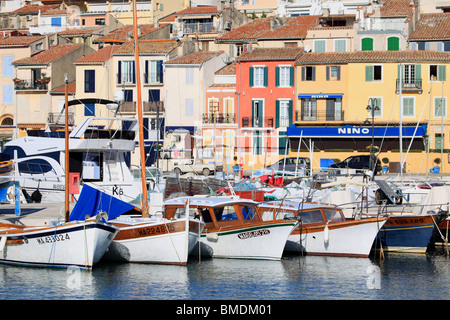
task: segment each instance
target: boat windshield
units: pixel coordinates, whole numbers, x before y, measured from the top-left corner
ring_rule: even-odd
[[[244,220],[250,221],[249,220],[259,221],[260,219],[257,213],[256,207],[254,206],[247,206],[241,205],[243,206],[240,206],[241,211],[244,218]]]
[[[324,209],[325,215],[328,221],[335,222],[343,222],[344,220],[344,218],[342,216],[340,211],[336,210],[327,210],[329,209],[325,210]]]
[[[182,207],[184,208],[176,208],[175,213],[175,218],[180,219],[185,217],[186,208]],[[197,215],[198,215],[197,209],[195,208],[190,207],[189,210],[189,217],[193,218]]]
[[[223,221],[238,220],[238,217],[235,210],[234,206],[230,205],[231,206],[227,206],[215,208],[213,210],[217,221]]]
[[[305,223],[313,223],[324,222],[323,216],[321,210],[313,210],[309,211],[305,211],[299,212],[299,214],[304,224]]]

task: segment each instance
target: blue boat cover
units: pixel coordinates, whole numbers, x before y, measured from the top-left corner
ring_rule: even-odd
[[[85,184],[82,189],[80,196],[71,213],[69,219],[69,221],[85,220],[86,216],[92,217],[101,212],[106,212],[109,220],[113,219],[130,210],[136,209],[136,207],[130,204],[105,193],[97,189]]]

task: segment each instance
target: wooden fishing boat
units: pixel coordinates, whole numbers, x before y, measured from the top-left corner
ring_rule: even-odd
[[[171,219],[187,200],[189,200],[191,213],[200,216],[206,225],[200,236],[199,247],[192,252],[203,256],[223,258],[255,259],[272,260],[280,260],[288,237],[298,224],[296,220],[284,221],[263,221],[259,212],[257,202],[237,197],[227,196],[220,197],[194,196],[192,197],[183,197],[167,200],[164,205],[164,214],[167,219]]]
[[[47,227],[31,226],[24,226],[5,223],[0,224],[0,262],[10,264],[44,267],[65,267],[76,266],[81,268],[90,269],[100,260],[118,231],[118,227],[112,226],[93,218],[85,221],[75,221]]]
[[[353,220],[355,219],[345,219],[343,212],[337,206],[324,204],[312,203],[307,203],[292,201],[271,201],[273,202],[261,203],[259,206],[262,212],[263,220],[270,221],[279,221],[283,219],[300,219],[300,225],[292,232],[287,241],[285,250],[297,252],[301,252],[312,255],[348,256],[353,257],[368,257],[375,239],[380,229],[387,221],[387,217],[381,217]]]

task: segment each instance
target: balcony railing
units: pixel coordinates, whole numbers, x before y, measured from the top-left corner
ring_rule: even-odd
[[[47,123],[50,124],[64,125],[65,123],[65,113],[63,112],[49,112],[47,116]],[[74,114],[73,112],[69,112],[68,114],[69,118],[69,125],[74,125],[75,121],[74,120]]]
[[[242,120],[242,127],[258,127],[273,128],[274,126],[274,121],[273,117],[243,117]]]
[[[223,113],[213,114],[203,113],[203,123],[206,124],[215,124],[213,123],[220,124],[230,124],[235,123],[235,115],[230,113]]]
[[[14,89],[17,90],[48,90],[48,82],[43,80],[31,80],[19,79],[15,79],[14,84]]]
[[[396,92],[398,93],[401,83],[402,92],[422,92],[422,79],[397,79],[396,82]]]
[[[197,23],[183,23],[181,26],[174,28],[173,32],[175,33],[179,31],[181,31],[185,34],[196,33],[213,33],[218,31],[218,27],[212,22],[201,23],[199,22]]]
[[[146,113],[155,113],[159,112],[161,114],[165,111],[164,105],[164,101],[154,101],[150,102],[148,101],[144,101],[143,104],[143,112]],[[119,110],[121,112],[132,113],[136,113],[137,111],[136,106],[136,102],[132,101],[127,101],[129,102],[124,102],[120,105]],[[158,110],[159,107],[159,111]]]
[[[344,113],[343,111],[335,112],[314,112],[316,113],[304,112],[296,111],[296,121],[343,121],[344,119]]]

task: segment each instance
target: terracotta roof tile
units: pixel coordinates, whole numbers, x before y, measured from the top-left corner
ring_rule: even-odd
[[[52,47],[48,50],[40,52],[33,56],[14,61],[13,64],[16,65],[42,64],[50,63],[71,52],[83,46],[83,44],[60,44],[56,46]]]
[[[380,9],[380,16],[383,17],[401,17],[405,16],[409,19],[412,17],[414,9],[410,5],[411,1],[409,0],[386,0],[385,2]]]
[[[0,39],[0,47],[5,47],[24,46],[28,46],[32,43],[34,42],[45,38],[45,36],[15,36],[13,37],[9,37]]]
[[[100,30],[104,28],[105,27],[84,27],[82,28],[66,29],[66,30],[59,32],[58,33],[59,36],[67,37],[71,37],[73,36],[90,34]]]
[[[272,60],[296,60],[300,55],[303,51],[303,48],[256,48],[242,54],[236,58],[236,61],[251,61]]]
[[[354,63],[377,62],[390,62],[394,63],[415,62],[450,61],[450,52],[426,51],[418,51],[408,50],[406,51],[368,51],[346,52],[331,52],[327,53],[315,52],[305,53],[296,61],[296,65],[311,64],[325,64],[340,63],[342,64],[351,62]]]
[[[430,13],[426,14],[421,14],[420,18],[416,24],[416,28],[412,33],[409,38],[411,40],[421,40],[444,39],[450,39],[450,13]]]
[[[186,15],[198,15],[213,14],[217,14],[221,13],[217,10],[217,6],[198,6],[196,7],[189,7],[185,9],[175,13],[175,16]]]
[[[165,62],[165,64],[201,64],[225,52],[221,51],[203,51],[201,52],[197,52],[190,54]]]
[[[257,19],[239,27],[235,28],[216,39],[218,42],[235,41],[254,41],[266,39],[275,39],[298,38],[305,38],[307,33],[307,29],[318,24],[318,16],[300,16],[288,18],[286,23],[275,30],[271,28],[271,22],[275,18],[265,18]]]
[[[41,12],[42,13],[48,10],[55,9],[59,9],[61,5],[57,4],[53,4],[51,5],[28,5],[13,11],[8,14],[12,15],[16,15],[16,14],[20,15],[31,14],[33,13],[38,14],[40,10]]]
[[[107,34],[96,40],[96,42],[109,42],[106,40],[119,40],[126,41],[127,39],[127,35],[133,33],[133,26],[131,25],[128,25],[121,27]],[[138,37],[141,37],[155,31],[164,26],[156,27],[152,24],[143,24],[145,25],[140,25],[141,35]]]
[[[215,71],[215,75],[235,75],[236,73],[236,62],[234,62],[224,67],[216,72]]]
[[[179,46],[181,46],[181,42],[174,40],[154,40],[146,42],[139,42],[139,48],[140,54],[165,54],[171,51]],[[134,43],[125,43],[118,49],[112,55],[129,55],[134,54]]]
[[[160,22],[168,23],[176,21],[175,20],[175,14],[177,13],[173,13],[171,14],[170,14],[158,20]]]
[[[76,82],[73,82],[68,84],[68,93],[69,95],[74,94],[76,94]],[[62,86],[57,88],[51,91],[50,94],[65,94],[65,85]]]
[[[84,64],[97,63],[101,63],[107,61],[112,58],[114,52],[118,50],[120,47],[120,45],[108,45],[103,48],[76,61],[75,60],[75,64]]]

